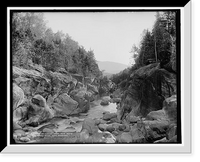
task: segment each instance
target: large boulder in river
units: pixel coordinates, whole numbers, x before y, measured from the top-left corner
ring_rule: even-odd
[[[89,110],[90,104],[90,102],[94,100],[93,95],[92,93],[83,88],[81,89],[73,90],[70,94],[71,98],[77,102],[78,102],[79,112],[87,112],[85,111]]]
[[[111,100],[109,96],[104,96],[106,97],[102,97],[102,100],[100,104],[103,106],[109,105],[110,100]]]
[[[107,100],[102,100],[100,104],[103,106],[105,106],[109,105],[109,101]]]
[[[35,95],[31,100],[30,105],[28,108],[27,117],[29,119],[24,122],[28,125],[34,126],[38,126],[41,123],[46,121],[54,117],[54,111],[51,109],[49,107],[46,103],[46,101],[42,96],[38,94],[39,95]]]
[[[117,114],[116,113],[112,113],[108,112],[104,114],[103,115],[103,120],[107,120],[106,121],[113,119],[111,118],[116,118],[117,116]]]
[[[72,99],[67,93],[62,93],[64,94],[60,94],[54,101],[52,105],[53,108],[58,112],[60,112],[66,115],[77,114],[79,113],[77,108],[78,106],[78,102]]]

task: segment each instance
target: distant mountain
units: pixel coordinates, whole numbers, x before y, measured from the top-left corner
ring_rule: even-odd
[[[109,77],[107,78],[111,78],[113,74],[111,73],[103,72],[103,75]]]
[[[100,70],[105,70],[104,73],[106,75],[110,75],[118,73],[128,67],[128,65],[123,64],[114,62],[106,61],[97,61],[98,65]]]

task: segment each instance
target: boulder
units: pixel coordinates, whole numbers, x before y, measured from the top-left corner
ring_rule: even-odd
[[[56,71],[65,75],[70,75],[69,72],[68,72],[63,68],[61,68]]]
[[[19,77],[22,76],[20,77],[31,78],[41,78],[43,74],[40,72],[36,70],[30,70],[24,69],[17,67],[13,66],[13,77],[14,79]]]
[[[82,143],[87,143],[90,135],[89,136],[89,131],[86,129],[82,129],[82,131],[80,133],[80,137],[79,141]]]
[[[161,110],[153,111],[152,111],[146,116],[146,120],[168,120],[167,116],[166,115],[164,110],[162,108]]]
[[[21,129],[17,130],[15,130],[14,133],[14,135],[18,137],[25,136],[25,131],[24,131]]]
[[[35,94],[39,94],[45,98],[47,98],[47,96],[51,93],[51,89],[52,89],[51,85],[45,78],[41,78],[38,84],[37,85],[35,92],[33,93]],[[32,81],[31,89],[36,88],[34,87],[36,84],[32,83],[34,82]]]
[[[92,91],[94,94],[98,94],[98,90],[97,86],[89,84],[87,84],[87,89],[88,91]]]
[[[110,126],[109,124],[106,128],[107,131],[112,133],[115,129],[112,124]]]
[[[117,114],[115,113],[105,113],[107,114],[103,114],[103,120],[106,120],[107,121],[113,118],[116,118],[117,116]]]
[[[13,122],[16,124],[12,125],[16,128],[15,129],[18,127],[19,123],[18,122],[26,119],[28,114],[28,108],[25,106],[21,106],[19,107],[13,111]]]
[[[167,138],[165,137],[159,140],[153,142],[155,143],[165,143],[169,140],[165,139]]]
[[[24,94],[28,97],[33,95],[33,93],[35,93],[37,86],[39,83],[38,79],[37,81],[33,78],[29,78],[21,77],[21,76],[17,78],[16,77],[15,81],[24,92]]]
[[[41,65],[30,63],[29,66],[30,69],[33,70],[40,72],[42,74],[46,73],[45,72],[45,68]]]
[[[19,140],[22,142],[29,142],[31,140],[27,137],[21,137]]]
[[[107,129],[108,125],[106,124],[99,124],[98,127],[101,131],[105,131]]]
[[[121,102],[121,98],[113,98],[112,101],[113,103],[117,103],[117,104]]]
[[[168,143],[177,143],[177,135],[176,135],[169,140],[168,139]]]
[[[164,83],[165,81],[166,80],[173,79],[175,76],[164,69],[160,69],[160,63],[153,63],[146,66],[144,66],[136,70],[130,75],[130,79],[131,83],[124,93],[121,104],[123,110],[128,109],[130,109],[126,112],[134,111],[134,115],[137,116],[139,115],[145,118],[147,114],[152,111],[156,111],[162,109],[163,107],[163,103],[164,99],[168,96],[171,89],[171,83],[169,83],[170,85]],[[156,86],[157,88],[160,83],[161,82],[159,81],[163,82],[161,89],[155,88]],[[139,85],[143,85],[143,88],[141,89]],[[134,102],[138,103],[136,104],[138,105],[134,105]],[[157,79],[155,78],[160,78],[160,81]],[[161,93],[163,94],[163,96],[159,95]],[[169,75],[163,75],[167,73]],[[162,92],[157,92],[161,90]],[[140,94],[142,94],[142,98],[141,96]]]
[[[108,122],[113,123],[121,123],[120,119],[119,121],[117,117],[114,118],[111,118],[109,122],[108,120],[107,124],[110,124]]]
[[[98,132],[98,127],[95,125],[95,121],[94,120],[90,118],[86,118],[83,123],[82,128],[82,130],[86,129],[90,135],[91,135]]]
[[[24,97],[24,93],[22,89],[18,86],[16,86],[18,85],[14,83],[13,86],[13,110],[17,109],[18,106],[23,103],[24,99],[25,95]]]
[[[103,106],[105,106],[109,105],[109,101],[107,100],[102,100],[100,104]]]
[[[118,131],[113,131],[112,133],[114,136],[118,136],[119,134],[119,132]]]
[[[101,102],[99,103],[103,106],[105,106],[109,105],[110,99],[110,97],[103,97]]]
[[[83,83],[79,82],[77,82],[76,87],[76,89],[80,89],[84,87]]]
[[[82,112],[87,112],[89,110],[90,106],[90,101],[94,99],[91,97],[93,97],[91,92],[86,91],[86,89],[79,89],[77,90],[73,90],[70,94],[71,98],[77,102],[78,102],[79,111]]]
[[[144,121],[145,125],[149,126],[152,130],[157,131],[159,133],[166,133],[166,132],[169,127],[169,122],[167,121],[158,121],[154,120],[156,121]]]
[[[66,115],[77,114],[79,113],[79,111],[77,107],[78,107],[78,102],[72,99],[67,93],[62,93],[64,94],[60,94],[54,101],[52,105],[53,108],[57,111],[62,113]]]
[[[99,119],[95,119],[95,125],[97,125],[101,124],[101,120]]]
[[[167,116],[170,121],[176,123],[177,121],[177,99],[176,95],[174,95],[169,98],[165,99],[165,101],[163,103],[163,109],[165,112]]]
[[[44,72],[46,71],[39,71],[35,69],[29,69],[29,70],[16,67],[13,67],[13,77],[15,82],[22,88],[24,92],[27,97],[31,97],[35,94],[39,94],[45,97],[50,93],[51,86],[49,82],[51,80],[44,76]]]
[[[77,80],[79,82],[83,83],[83,76],[78,74],[71,74],[71,76]]]
[[[166,137],[166,131],[168,130],[169,126],[169,122],[167,121],[160,121],[154,120],[152,121],[142,121],[144,122],[147,134],[147,138],[146,136],[147,141],[151,143],[161,139],[165,137]]]
[[[126,128],[122,131],[126,132],[130,132],[130,126],[127,122],[126,124],[124,124]]]
[[[121,93],[120,89],[118,89],[116,90],[112,93],[113,100],[115,98],[121,98],[122,96],[122,91]]]
[[[53,130],[48,128],[44,128],[42,132],[45,133],[54,133],[54,131]]]
[[[176,134],[177,136],[177,126],[175,124],[171,124],[166,132],[166,137],[168,140],[172,139]]]
[[[124,131],[126,129],[126,125],[123,124],[118,126],[120,127],[119,128],[118,127],[119,131]]]
[[[71,75],[69,74],[65,74],[57,72],[54,72],[50,71],[49,74],[51,76],[52,80],[54,80],[58,82],[60,84],[68,86],[69,83],[72,83],[73,80]]]
[[[38,126],[41,123],[50,119],[54,117],[54,111],[51,109],[49,107],[46,103],[46,100],[40,95],[36,95],[31,99],[30,106],[29,105],[27,115],[29,119],[24,122],[28,125],[34,126]]]
[[[15,122],[13,122],[13,130],[18,130],[23,128],[18,124]]]
[[[105,140],[104,134],[102,133],[97,132],[95,133],[92,135],[91,135],[89,140],[88,143],[106,143]]]
[[[123,132],[122,134],[117,136],[117,141],[120,143],[132,143],[132,138],[131,134],[127,132]]]
[[[142,123],[138,123],[136,124],[129,129],[131,129],[130,132],[131,135],[134,143],[143,143],[145,142],[145,138],[147,133],[145,127],[146,126]]]
[[[118,119],[123,120],[126,116],[127,115],[129,114],[134,116],[138,116],[139,114],[140,104],[138,100],[129,93],[127,92],[123,95],[122,99],[123,98],[120,104],[120,107],[117,109]]]
[[[86,77],[85,76],[84,81],[86,85],[91,84],[93,79],[90,77]]]
[[[140,117],[139,116],[129,115],[126,117],[126,121],[129,123],[137,123],[137,121],[140,121]]]
[[[49,95],[47,99],[47,105],[50,107],[52,107],[53,101],[54,103],[54,97],[51,95]]]
[[[103,132],[103,136],[105,139],[105,143],[115,143],[116,142],[116,138],[109,132]]]

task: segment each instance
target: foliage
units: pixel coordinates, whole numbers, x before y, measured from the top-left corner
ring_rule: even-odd
[[[43,66],[47,70],[55,71],[62,68],[73,73],[77,73],[86,76],[94,76],[98,77],[102,74],[99,69],[94,56],[94,52],[92,50],[86,51],[83,46],[81,46],[68,35],[63,33],[64,32],[59,31],[55,33],[49,28],[47,28],[42,13],[26,12],[21,13],[19,12],[14,12],[12,16],[12,47],[13,61],[13,65],[18,66],[22,66],[25,68],[29,68],[30,63],[38,64]]]
[[[169,11],[157,13],[155,22],[152,31],[146,30],[143,31],[141,41],[138,47],[134,44],[131,49],[131,54],[132,52],[135,64],[133,64],[131,68],[126,69],[119,73],[114,75],[111,79],[123,92],[122,101],[121,105],[124,110],[127,109],[123,106],[128,104],[130,108],[128,114],[132,109],[139,112],[135,115],[140,115],[145,116],[149,111],[157,110],[162,108],[164,99],[176,93],[176,29],[176,13]]]
[[[110,89],[109,85],[110,81],[107,76],[101,76],[99,80],[99,95],[101,96],[105,94],[109,93]]]
[[[175,70],[176,64],[176,27],[175,18],[176,12],[166,11],[166,12],[160,13],[158,12],[156,16],[156,20],[153,27],[152,31],[144,30],[143,32],[141,41],[139,47],[135,45],[132,46],[131,53],[133,53],[133,58],[135,62],[134,67],[136,69],[154,62],[162,62],[163,56],[160,54],[164,51],[166,51],[172,54],[168,55],[170,61],[174,68]]]

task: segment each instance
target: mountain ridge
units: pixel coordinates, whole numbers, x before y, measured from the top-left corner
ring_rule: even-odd
[[[127,68],[129,66],[121,63],[109,61],[97,61],[97,63],[99,67],[100,70],[102,70],[100,71],[105,70],[104,73],[114,74],[118,73],[123,70]]]

